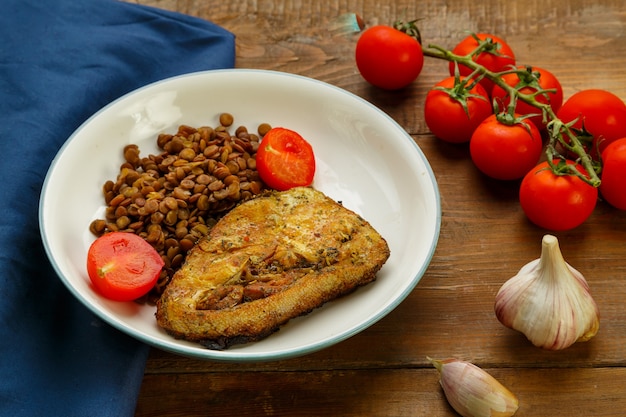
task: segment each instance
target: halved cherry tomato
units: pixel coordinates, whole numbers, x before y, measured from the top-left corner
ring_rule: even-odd
[[[590,216],[594,209],[598,198],[598,189],[588,184],[579,177],[571,175],[556,175],[549,167],[547,162],[542,162],[530,171],[521,182],[519,193],[521,207],[530,221],[543,228],[555,231],[562,231],[571,229],[580,225]],[[577,170],[584,174],[584,169],[573,161],[567,161],[566,164],[574,164]]]
[[[484,40],[490,39],[492,41],[488,49],[471,58],[491,71],[495,72],[499,72],[515,65],[516,61],[514,53],[510,46],[502,39],[491,34],[483,33],[476,33],[478,34],[468,36],[456,45],[452,51],[455,54],[464,56],[470,54],[478,47],[479,43],[477,39]],[[493,88],[494,83],[485,78],[480,82],[490,95]],[[471,74],[472,70],[465,66],[459,65],[459,74],[466,76]],[[450,61],[449,66],[450,75],[454,75],[455,71],[455,63]]]
[[[262,139],[256,154],[256,163],[260,178],[271,188],[282,191],[299,186],[307,186],[312,183],[316,167],[314,153],[311,145],[297,132],[281,127],[275,127],[268,131]]]
[[[518,91],[524,94],[532,94],[540,90],[555,90],[552,92],[537,95],[536,100],[541,103],[549,105],[556,114],[563,104],[563,92],[561,84],[555,76],[547,70],[536,67],[518,67],[521,72],[505,74],[501,77],[504,82],[512,87],[516,87]],[[539,109],[518,99],[515,112],[522,115],[537,114],[529,119],[541,130],[547,125],[543,122],[543,116]],[[497,101],[502,109],[509,105],[510,98],[502,87],[495,85],[491,95]]]
[[[141,237],[131,232],[110,232],[96,239],[89,248],[87,259],[87,269],[90,280],[100,294],[110,299],[118,301],[129,301],[134,300],[148,293],[154,286],[164,265],[164,261],[155,249]]]

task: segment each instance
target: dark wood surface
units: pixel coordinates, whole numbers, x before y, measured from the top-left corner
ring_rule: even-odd
[[[362,15],[367,25],[392,22],[403,15],[419,18],[424,41],[451,48],[470,31],[490,32],[506,39],[515,51],[519,62],[547,68],[561,80],[566,97],[583,88],[606,88],[626,100],[626,8],[622,0],[469,1],[465,0],[379,1],[197,0],[139,0],[140,3],[201,17],[231,30],[237,37],[237,67],[269,69],[304,75],[336,85],[365,98],[389,114],[411,134],[432,165],[441,192],[442,222],[438,246],[428,270],[414,291],[389,315],[365,331],[330,348],[303,357],[276,362],[236,364],[194,360],[153,349],[147,365],[135,416],[455,416],[440,390],[437,373],[425,357],[455,357],[475,363],[491,373],[519,397],[520,407],[516,416],[622,416],[626,414],[626,249],[626,215],[600,202],[590,220],[573,231],[557,233],[565,259],[586,276],[601,313],[600,331],[594,339],[555,353],[533,347],[522,335],[501,326],[493,311],[494,296],[504,281],[515,274],[522,265],[539,256],[542,236],[547,232],[528,223],[517,201],[517,185],[489,180],[479,174],[470,160],[467,147],[444,144],[429,133],[423,118],[423,103],[429,87],[446,76],[447,63],[428,58],[417,82],[400,92],[385,92],[368,86],[359,75],[354,62],[354,49],[358,35],[333,32],[337,16],[353,11]]]

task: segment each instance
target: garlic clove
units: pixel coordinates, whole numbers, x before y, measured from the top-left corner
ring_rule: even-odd
[[[566,348],[577,342],[590,340],[599,331],[599,310],[590,293],[588,284],[583,275],[564,260],[556,236],[545,235],[542,240],[541,257],[530,262],[522,267],[516,275],[503,284],[496,296],[494,309],[498,320],[504,325],[522,333],[536,346],[550,350],[558,350]]]
[[[440,373],[440,384],[449,403],[462,417],[507,417],[515,414],[519,406],[518,399],[504,386],[488,373],[472,363],[455,359],[437,360],[427,358]]]

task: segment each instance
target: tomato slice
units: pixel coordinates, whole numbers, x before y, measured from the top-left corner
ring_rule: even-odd
[[[151,245],[138,235],[128,232],[110,232],[96,239],[89,248],[87,258],[87,269],[90,280],[100,294],[110,299],[118,301],[129,301],[134,300],[148,293],[154,286],[164,265],[164,261],[158,253]]]
[[[275,127],[268,131],[263,138],[257,151],[256,156],[257,169],[261,180],[271,188],[282,191],[299,186],[307,186],[312,183],[316,167],[314,153],[311,145],[297,132],[281,127]]]

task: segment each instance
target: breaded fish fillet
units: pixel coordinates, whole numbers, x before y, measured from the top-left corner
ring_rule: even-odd
[[[222,218],[213,228],[208,236],[199,242],[188,254],[185,263],[173,278],[157,303],[157,323],[174,337],[199,342],[212,349],[223,349],[233,344],[254,341],[266,337],[292,318],[305,314],[329,301],[372,281],[390,255],[388,244],[367,221],[311,187],[299,187],[283,192],[271,192],[243,203]]]

